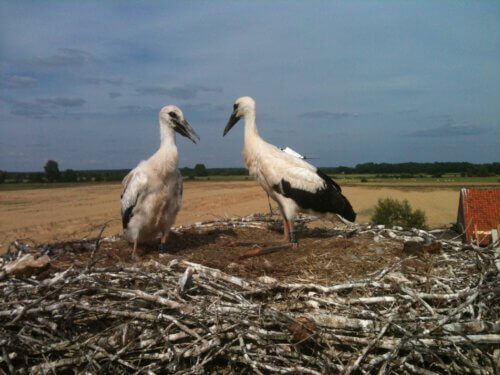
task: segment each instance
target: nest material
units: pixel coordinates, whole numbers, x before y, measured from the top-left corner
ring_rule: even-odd
[[[341,284],[325,285],[279,281],[270,277],[247,280],[195,263],[173,260],[167,266],[153,260],[139,268],[98,268],[92,265],[101,239],[85,242],[89,248],[89,265],[83,269],[70,268],[40,280],[34,277],[17,278],[5,274],[0,286],[0,372],[39,373],[67,372],[106,373],[287,373],[314,374],[337,373],[415,373],[420,374],[449,373],[496,374],[500,339],[498,273],[494,247],[480,249],[453,241],[440,241],[444,249],[428,258],[425,272],[398,262],[363,279]],[[388,235],[404,238],[404,232],[377,227],[358,227],[335,231],[351,237],[370,231],[377,242]],[[47,247],[30,248],[18,243],[16,254],[12,252],[3,259],[11,261],[26,252],[50,253]],[[434,240],[432,233],[416,231],[421,238]],[[240,222],[253,225],[249,219]]]

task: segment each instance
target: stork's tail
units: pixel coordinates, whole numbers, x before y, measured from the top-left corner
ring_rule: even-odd
[[[354,211],[349,201],[345,196],[341,195],[344,201],[344,206],[341,212],[337,212],[338,214],[347,220],[351,222],[355,221],[357,215]]]
[[[126,230],[131,219],[133,215],[132,211],[135,206],[136,205],[134,205],[125,209],[122,214],[122,224],[123,230]]]

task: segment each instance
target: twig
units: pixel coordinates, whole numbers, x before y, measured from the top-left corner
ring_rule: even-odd
[[[391,321],[388,321],[383,327],[380,331],[378,335],[367,345],[355,362],[354,362],[352,366],[346,370],[346,374],[351,374],[352,372],[357,370],[362,362],[365,358],[368,353],[385,334],[387,330],[391,323]]]
[[[99,249],[102,237],[102,235],[107,225],[110,221],[104,223],[100,225],[100,230],[96,239],[95,240],[94,247],[91,253],[90,257],[89,262],[86,268],[87,272],[90,272],[91,268],[94,266],[97,261],[96,259],[95,261],[95,255]]]
[[[6,347],[2,345],[2,356],[7,365],[7,366],[9,373],[9,374],[13,375],[15,374],[15,370],[13,365],[5,348]]]

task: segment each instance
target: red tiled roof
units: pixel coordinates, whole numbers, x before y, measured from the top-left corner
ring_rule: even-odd
[[[482,232],[488,232],[492,229],[496,229],[500,223],[500,189],[469,189],[463,188],[461,191],[461,200],[463,211],[463,221],[466,232],[466,237],[468,243],[474,238],[476,233],[483,244],[491,242],[491,234]]]

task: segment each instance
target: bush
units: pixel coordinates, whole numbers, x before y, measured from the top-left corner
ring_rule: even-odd
[[[203,177],[208,175],[208,173],[204,164],[196,164],[194,168],[194,173],[196,177]]]
[[[74,170],[70,169],[66,169],[63,173],[63,181],[68,182],[77,182],[78,180],[78,176],[77,174]]]
[[[424,210],[417,209],[413,211],[407,199],[401,202],[397,200],[389,198],[379,199],[373,215],[371,219],[372,223],[377,224],[383,224],[387,226],[396,226],[420,228],[426,228],[426,216]]]
[[[28,175],[28,182],[35,183],[39,183],[43,182],[44,174],[40,172],[33,172]]]
[[[4,183],[7,177],[7,172],[3,171],[0,170],[0,183]]]

